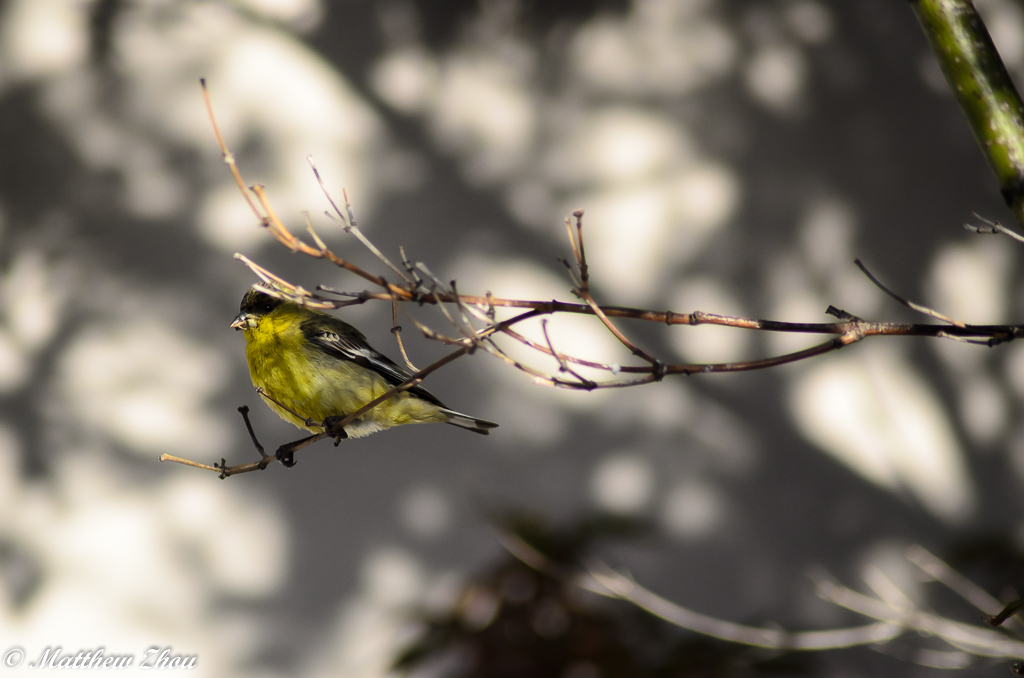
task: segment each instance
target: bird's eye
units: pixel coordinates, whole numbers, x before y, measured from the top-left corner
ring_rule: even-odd
[[[265,304],[264,303],[263,310],[266,314],[267,313],[271,312],[273,309],[273,304],[269,302]]]

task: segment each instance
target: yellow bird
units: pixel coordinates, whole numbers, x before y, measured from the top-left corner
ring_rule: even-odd
[[[231,327],[245,332],[247,360],[252,381],[269,407],[283,419],[300,428],[316,433],[324,431],[322,424],[332,417],[341,418],[409,379],[410,374],[369,345],[364,335],[352,326],[327,313],[268,295],[260,285],[255,285],[245,295]],[[485,435],[498,424],[452,411],[422,386],[417,385],[382,402],[345,427],[346,437],[361,437],[394,426],[419,423],[447,423]]]

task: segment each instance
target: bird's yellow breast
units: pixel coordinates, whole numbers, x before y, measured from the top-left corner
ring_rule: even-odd
[[[245,330],[247,360],[253,385],[264,390],[263,398],[272,410],[289,423],[312,432],[319,432],[323,421],[332,416],[345,416],[386,392],[392,386],[381,376],[372,370],[331,355],[308,341],[301,329],[301,317],[275,311],[260,318],[258,326]],[[349,437],[357,437],[397,425],[447,421],[448,417],[441,413],[438,406],[404,392],[380,404],[346,427]]]

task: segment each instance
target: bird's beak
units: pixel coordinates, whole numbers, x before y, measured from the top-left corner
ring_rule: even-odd
[[[256,324],[255,319],[252,315],[241,311],[234,319],[230,325],[230,327],[238,330],[244,330],[253,328]]]

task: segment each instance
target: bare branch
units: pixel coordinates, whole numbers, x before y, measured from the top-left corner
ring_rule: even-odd
[[[954,650],[946,651],[920,648],[912,657],[915,662],[931,666],[960,667],[967,665],[974,656],[999,657],[1024,657],[1024,641],[1011,638],[993,629],[954,621],[919,609],[910,599],[879,571],[871,575],[872,585],[882,593],[883,598],[873,598],[839,585],[825,575],[814,577],[818,595],[827,601],[878,621],[869,625],[813,631],[790,631],[776,627],[752,627],[713,617],[685,608],[654,593],[636,582],[633,577],[600,561],[592,563],[580,571],[554,562],[516,534],[502,530],[498,535],[499,541],[510,554],[531,568],[596,593],[626,601],[672,624],[697,633],[729,642],[774,650],[818,651],[865,645],[882,645],[908,632],[941,639]],[[915,561],[934,571],[939,561],[921,547],[912,547],[908,553]],[[952,570],[941,572],[944,580]],[[949,568],[941,563],[940,570]]]
[[[713,638],[750,646],[781,650],[819,651],[888,642],[905,631],[899,624],[887,621],[855,627],[813,631],[788,631],[774,627],[750,627],[719,619],[687,609],[657,595],[636,583],[634,579],[603,564],[597,564],[588,569],[587,573],[600,587],[591,589],[629,602],[646,611],[675,625]]]
[[[926,612],[912,606],[901,613],[896,611],[889,605],[881,600],[866,596],[828,580],[820,580],[817,584],[818,593],[822,598],[847,609],[878,620],[900,625],[923,634],[940,638],[952,646],[980,656],[1005,657],[1024,657],[1024,641],[1014,639],[992,629],[949,620],[938,615]]]
[[[531,568],[598,594],[626,601],[672,624],[697,633],[729,642],[768,649],[808,651],[834,649],[885,642],[898,636],[904,631],[900,625],[884,622],[857,627],[812,631],[791,632],[775,627],[751,627],[712,617],[677,605],[641,586],[631,577],[601,562],[593,563],[581,572],[574,572],[552,562],[549,558],[516,535],[502,530],[498,535],[499,540],[509,553]]]
[[[932,579],[941,583],[982,612],[988,615],[992,615],[999,611],[1003,605],[978,586],[954,570],[946,563],[920,545],[913,545],[907,549],[906,557]]]
[[[427,375],[448,362],[480,348],[544,385],[581,390],[630,387],[659,381],[667,376],[759,370],[812,358],[873,336],[922,336],[971,341],[993,345],[1024,335],[1024,325],[967,325],[897,295],[875,278],[859,260],[855,263],[881,290],[902,304],[946,323],[941,325],[871,322],[830,306],[827,312],[835,316],[837,322],[801,323],[746,318],[702,312],[682,313],[597,304],[590,290],[590,273],[584,241],[583,210],[573,212],[573,221],[565,220],[566,232],[574,262],[562,260],[574,284],[572,291],[583,303],[496,298],[489,291],[483,296],[461,294],[454,280],[445,284],[424,262],[413,262],[400,247],[402,268],[395,265],[358,229],[346,190],[343,207],[333,200],[310,156],[309,163],[335,214],[327,216],[353,235],[402,281],[395,284],[336,255],[318,235],[306,215],[306,228],[313,246],[294,236],[276,214],[263,187],[255,185],[248,189],[218,129],[204,82],[204,98],[219,147],[245,200],[263,227],[285,247],[310,257],[326,260],[368,282],[373,288],[349,293],[318,285],[317,291],[349,297],[341,300],[310,292],[287,281],[240,254],[235,255],[269,286],[269,294],[317,308],[340,308],[373,300],[387,300],[392,306],[393,331],[406,364],[414,369],[401,338],[398,320],[398,302],[436,305],[459,336],[449,337],[413,319],[414,324],[427,338],[458,347],[454,353],[415,373],[411,379],[346,417],[334,427],[337,431],[381,401],[415,385]],[[630,320],[678,325],[710,325],[761,331],[833,335],[829,339],[803,350],[753,360],[719,363],[670,363],[636,346],[614,320]],[[541,326],[545,343],[530,340],[514,327],[526,319],[563,313],[594,316],[640,364],[589,360],[556,349],[544,321]],[[541,355],[555,359],[558,371],[551,374],[509,356],[495,340],[501,334]],[[577,365],[609,374],[609,378],[597,382],[576,372]],[[522,310],[510,319],[498,321],[495,314],[498,307]],[[1005,231],[995,223],[993,229]]]

